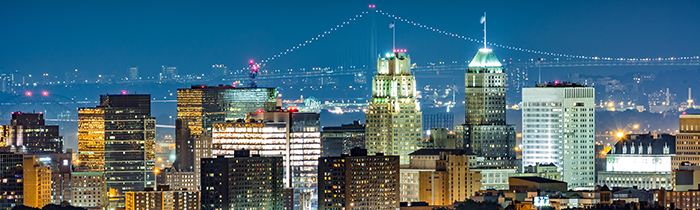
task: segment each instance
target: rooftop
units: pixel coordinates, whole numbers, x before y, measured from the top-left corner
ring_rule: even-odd
[[[479,49],[478,53],[477,53],[469,64],[468,67],[501,67],[502,65],[491,49]]]
[[[565,182],[549,179],[538,177],[509,177],[515,179],[519,179],[532,182],[541,183],[565,183]]]
[[[441,151],[442,152],[448,153],[454,155],[476,155],[470,151],[466,150],[458,149],[421,149],[416,151],[408,155],[439,155]]]

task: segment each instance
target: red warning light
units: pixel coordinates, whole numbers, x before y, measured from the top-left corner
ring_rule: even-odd
[[[253,70],[257,70],[258,69],[257,65],[256,65],[252,66],[252,68]]]
[[[258,114],[262,114],[263,112],[263,110],[262,109],[258,109],[257,112]]]
[[[122,95],[126,95],[127,93],[127,91],[123,90],[121,92]]]
[[[27,96],[32,96],[32,92],[27,91],[25,94]]]
[[[296,112],[299,110],[294,106],[290,106],[292,107],[288,107],[288,111],[291,112]]]
[[[249,64],[253,64],[254,62],[254,60],[249,60]]]
[[[48,96],[49,93],[47,91],[43,91],[42,94],[44,96]]]

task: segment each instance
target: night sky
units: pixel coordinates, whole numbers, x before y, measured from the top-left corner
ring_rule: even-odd
[[[474,38],[482,38],[482,28],[478,20],[484,11],[488,13],[488,40],[499,44],[552,52],[590,56],[647,57],[700,56],[700,1],[351,1],[87,1],[24,1],[8,0],[0,2],[0,69],[7,71],[17,70],[30,74],[48,73],[58,75],[77,68],[93,76],[100,74],[114,74],[119,77],[125,77],[129,66],[139,66],[143,76],[155,76],[160,70],[161,65],[178,66],[181,74],[208,73],[212,64],[222,63],[233,69],[244,67],[248,59],[263,59],[318,35],[367,9],[368,4],[376,4],[378,9],[443,30]],[[288,54],[270,63],[270,68],[289,68],[364,64],[369,57],[369,30],[372,20],[366,16],[301,49]],[[481,45],[443,35],[397,21],[397,48],[406,48],[416,64],[440,61],[464,61],[470,59]],[[391,30],[388,26],[392,20],[378,15],[375,20],[378,32],[378,48],[382,53],[391,50]],[[535,58],[539,55],[494,48],[500,59],[516,58]]]

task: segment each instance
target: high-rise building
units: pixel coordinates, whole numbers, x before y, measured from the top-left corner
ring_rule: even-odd
[[[177,156],[174,164],[174,168],[182,171],[189,171],[199,175],[199,165],[201,158],[205,158],[212,157],[211,144],[212,146],[211,136],[213,124],[219,122],[235,121],[238,119],[245,119],[247,113],[258,111],[270,111],[275,109],[277,92],[275,88],[236,88],[232,86],[211,86],[199,85],[186,89],[179,89],[177,94],[178,98],[177,111],[178,115],[176,123],[176,152]]]
[[[212,75],[215,76],[221,76],[228,75],[228,69],[225,65],[221,64],[214,64],[212,67]]]
[[[58,153],[63,152],[63,137],[59,135],[59,126],[55,126],[45,125],[45,122],[43,113],[31,113],[13,112],[10,125],[0,126],[0,134],[2,137],[0,141],[4,140],[4,144],[0,142],[0,145],[4,145],[5,150],[20,152],[28,154],[35,154]]]
[[[562,180],[568,184],[569,189],[593,189],[595,181],[595,111],[594,88],[574,83],[558,83],[538,84],[537,87],[523,88],[522,114],[523,140],[523,167],[534,165],[538,163],[546,164],[551,163],[555,164],[562,173]]]
[[[214,158],[202,158],[201,182],[202,186],[201,195],[201,209],[205,210],[224,209],[258,209],[283,210],[283,161],[282,157],[262,157],[258,155],[250,155],[250,151],[242,150],[238,150],[234,156],[228,159],[221,155]]]
[[[138,80],[139,78],[139,73],[137,65],[136,67],[130,67],[129,70],[129,79],[132,80]]]
[[[696,145],[700,144],[700,114],[684,114],[679,116],[679,131],[676,137],[675,151],[676,153],[672,160],[672,166],[673,170],[678,170],[682,162],[687,162],[691,165],[700,165],[700,149],[698,149]]]
[[[0,209],[10,209],[16,206],[23,205],[24,201],[23,163],[24,163],[23,157],[24,155],[20,153],[14,153],[0,152],[0,181],[1,179],[0,188]]]
[[[118,195],[122,195],[122,191],[142,190],[148,186],[153,186],[155,182],[155,118],[151,116],[150,95],[101,95],[100,104],[94,108],[80,108],[79,113],[79,170],[83,171],[104,172],[105,176],[105,184],[107,189],[115,189]]]
[[[29,207],[42,208],[46,205],[51,203],[51,169],[43,163],[39,161],[39,158],[32,156],[30,157],[24,157],[23,163],[24,179],[23,178],[24,186],[24,205]]]
[[[404,51],[400,50],[395,52],[384,58],[378,58],[377,73],[374,77],[372,85],[372,96],[366,116],[366,148],[370,154],[382,153],[386,155],[395,155],[400,156],[400,164],[409,164],[409,154],[414,151],[420,149],[420,144],[422,137],[422,116],[419,105],[416,99],[416,85],[415,78],[410,69],[411,68],[410,57]]]
[[[365,148],[365,124],[361,124],[359,121],[355,121],[351,124],[346,124],[336,127],[323,127],[321,143],[322,143],[322,156],[329,157],[339,156],[343,154],[349,154],[351,149],[356,147]]]
[[[476,192],[480,190],[481,186],[481,173],[469,169],[470,156],[464,155],[457,155],[441,153],[438,160],[435,163],[436,167],[434,171],[421,171],[419,176],[420,182],[420,201],[426,202],[430,205],[451,205],[457,201],[464,201],[475,195]]]
[[[516,139],[515,126],[506,124],[506,75],[503,70],[502,66],[493,52],[489,49],[480,49],[469,64],[468,69],[465,75],[465,123],[462,127],[460,134],[463,138],[461,142],[465,149],[470,149],[476,154],[484,158],[482,165],[491,167],[516,168],[520,165],[516,157],[515,147]]]
[[[106,201],[107,196],[104,191],[105,182],[104,184],[105,177],[103,172],[70,172],[71,179],[70,177],[71,184],[70,189],[72,197],[68,202],[73,206],[77,207],[88,208],[98,208],[102,206]]]
[[[367,150],[358,148],[353,148],[350,155],[344,155],[332,157],[324,157],[319,160],[319,164],[318,176],[320,181],[318,185],[319,199],[318,210],[350,210],[373,209],[399,209],[399,191],[400,187],[399,176],[399,156],[386,156],[382,154],[371,156],[367,156]]]
[[[171,190],[165,185],[159,186],[159,190],[155,190],[152,188],[147,188],[143,191],[134,191],[126,192],[125,199],[125,209],[128,210],[155,209],[184,210],[196,210],[200,209],[200,192],[195,190]]]
[[[315,206],[317,197],[317,169],[318,159],[321,155],[320,128],[319,119],[320,115],[316,113],[297,112],[293,109],[270,112],[250,112],[246,120],[241,120],[237,122],[215,123],[213,131],[213,154],[229,156],[235,155],[236,150],[248,150],[253,154],[269,157],[282,156],[284,163],[284,187],[294,187],[295,196],[300,205]]]
[[[423,114],[423,122],[422,120],[423,128],[422,127],[424,133],[425,132],[431,129],[436,128],[442,128],[450,130],[455,126],[454,123],[454,114],[450,113],[436,113],[434,114]]]

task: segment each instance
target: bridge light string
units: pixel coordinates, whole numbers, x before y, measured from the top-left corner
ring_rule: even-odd
[[[681,60],[700,59],[700,56],[671,57],[645,58],[633,58],[613,57],[609,57],[587,56],[570,54],[554,53],[545,51],[541,51],[524,48],[515,47],[504,45],[499,44],[491,42],[485,42],[489,45],[506,49],[551,56],[595,60],[620,61],[664,61]],[[476,39],[468,37],[454,33],[449,32],[436,28],[400,17],[381,10],[375,10],[375,12],[395,20],[407,23],[410,25],[416,26],[422,28],[445,35],[461,39],[478,43],[483,43],[483,40]]]

